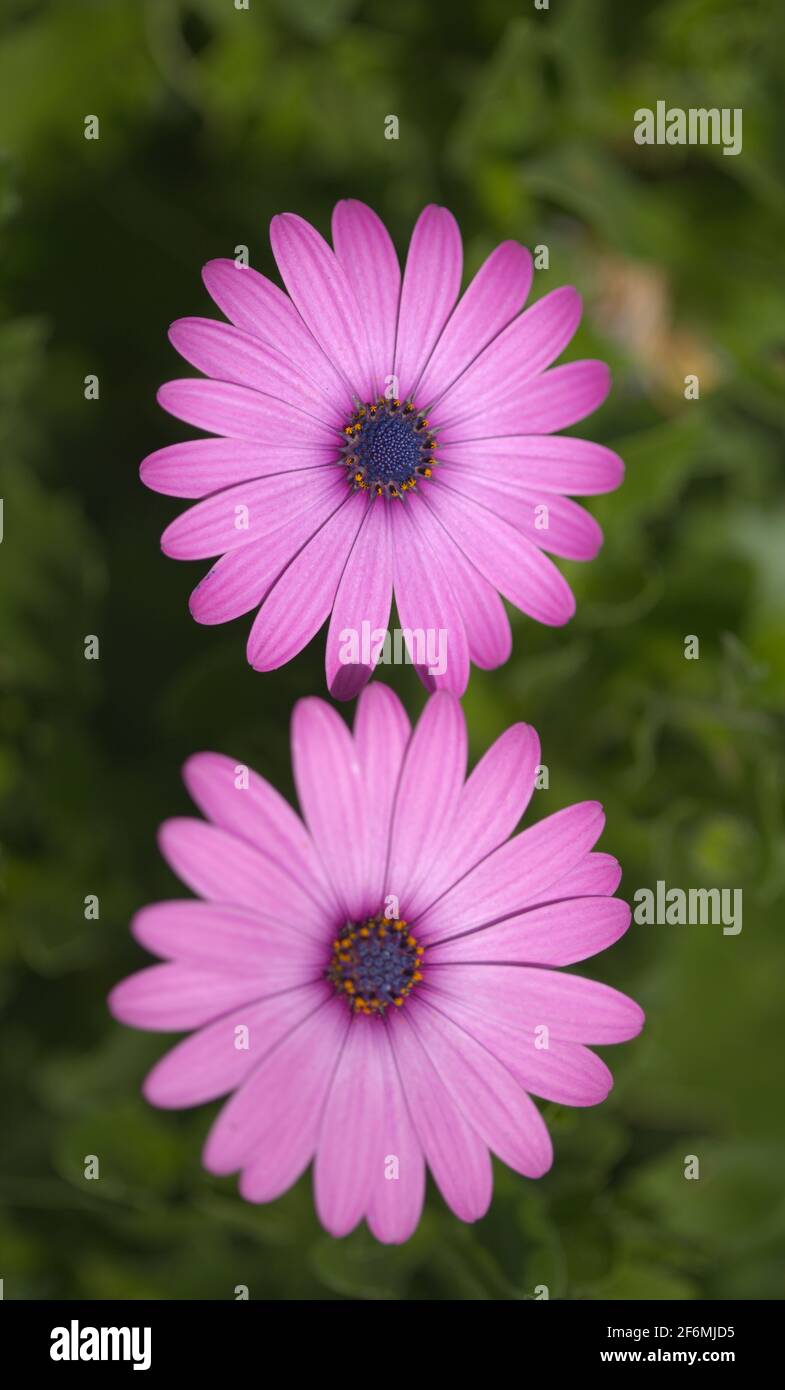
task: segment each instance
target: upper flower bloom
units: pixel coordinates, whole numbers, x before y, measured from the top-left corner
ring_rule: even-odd
[[[173,323],[169,336],[180,354],[208,377],[172,381],[161,388],[158,400],[169,413],[218,437],[166,447],[145,459],[140,473],[147,486],[169,495],[205,499],[172,522],[161,539],[165,554],[184,561],[221,556],[192,594],[190,608],[198,623],[217,624],[259,608],[248,638],[247,658],[256,670],[275,669],[297,655],[329,617],[325,671],[330,689],[340,698],[354,696],[371,674],[394,597],[409,651],[428,686],[464,692],[471,662],[490,670],[509,657],[512,636],[500,595],[543,624],[563,625],[575,611],[572,590],[545,552],[573,559],[591,559],[603,540],[595,520],[564,494],[598,494],[617,487],[624,468],[616,453],[589,441],[551,435],[596,410],[608,394],[610,373],[601,361],[582,361],[551,368],[578,328],[582,302],[573,287],[554,290],[521,314],[532,280],[532,257],[518,242],[504,242],[490,254],[459,301],[463,253],[458,225],[449,210],[433,205],[423,210],[414,229],[402,278],[392,240],[377,215],[360,201],[339,202],[333,216],[333,250],[303,218],[286,212],[271,221],[271,246],[288,295],[252,269],[229,260],[212,260],[203,271],[206,287],[231,324],[195,317]],[[447,657],[434,672],[411,633],[445,633]],[[364,631],[373,639],[363,647],[351,641]]]
[[[552,1165],[552,1149],[545,1123],[529,1093],[575,1107],[603,1101],[613,1082],[607,1067],[586,1045],[621,1042],[637,1034],[644,1018],[636,1003],[609,986],[558,970],[603,950],[625,933],[631,916],[627,904],[613,896],[621,875],[615,858],[591,851],[603,827],[603,812],[597,802],[573,804],[508,840],[531,797],[540,756],[535,730],[519,723],[499,738],[466,780],[466,729],[459,702],[445,691],[433,694],[413,732],[397,696],[379,683],[362,692],[352,735],[333,708],[313,697],[296,705],[291,733],[295,779],[305,824],[265,780],[220,754],[197,754],[185,766],[186,786],[206,818],[167,821],[161,832],[161,850],[178,876],[203,899],[160,903],[140,911],[132,927],[138,941],[165,960],[121,982],[109,999],[115,1017],[138,1028],[196,1031],[159,1061],[145,1082],[146,1098],[164,1108],[196,1105],[233,1092],[208,1135],[204,1163],[216,1175],[242,1170],[240,1193],[252,1202],[268,1201],[286,1191],[313,1159],[316,1207],[326,1230],[342,1236],[363,1218],[380,1241],[403,1242],[416,1227],[422,1206],[426,1163],[451,1210],[466,1222],[483,1216],[491,1200],[491,1151],[524,1176],[539,1177]]]

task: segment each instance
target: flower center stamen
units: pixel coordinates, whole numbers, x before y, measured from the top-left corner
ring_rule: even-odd
[[[405,921],[392,919],[379,915],[358,924],[347,923],[338,937],[332,942],[332,958],[325,975],[356,1013],[383,1014],[389,1005],[401,1007],[414,986],[422,979],[421,966],[424,949],[408,929]]]
[[[416,487],[419,478],[431,478],[435,463],[434,452],[437,442],[424,412],[416,408],[412,402],[380,397],[376,402],[361,405],[344,428],[343,462],[347,471],[347,481],[353,491],[366,490],[378,496],[401,497]]]

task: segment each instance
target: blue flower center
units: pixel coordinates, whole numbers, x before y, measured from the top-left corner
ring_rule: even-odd
[[[403,920],[393,920],[380,915],[356,924],[348,922],[333,943],[331,960],[326,973],[327,978],[355,1013],[383,1014],[388,1006],[401,1007],[414,986],[422,979],[421,966],[424,951]]]
[[[360,405],[354,415],[344,428],[343,463],[347,471],[347,480],[352,491],[365,490],[377,496],[401,497],[416,487],[419,479],[431,477],[434,469],[436,440],[424,412],[417,409],[412,402],[382,397],[375,402]]]

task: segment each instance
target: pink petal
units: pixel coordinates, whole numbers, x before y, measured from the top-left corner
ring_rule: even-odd
[[[328,688],[335,698],[352,699],[367,681],[374,668],[373,654],[378,651],[379,641],[375,634],[386,632],[391,608],[393,575],[391,538],[388,509],[384,499],[373,499],[369,503],[338,585],[332,610],[326,645],[326,672]],[[366,634],[368,653],[363,651]],[[357,649],[357,661],[353,660],[355,644]]]
[[[520,1024],[504,1023],[491,1013],[479,1011],[466,1000],[450,995],[448,1010],[451,1018],[500,1059],[525,1090],[559,1104],[574,1106],[589,1106],[601,1103],[607,1096],[613,1085],[612,1075],[603,1061],[581,1044],[565,1042],[552,1036],[547,1039],[547,1047],[543,1046],[545,1039],[542,1032]]]
[[[270,535],[287,525],[296,526],[299,519],[314,516],[316,510],[334,510],[346,497],[346,488],[335,469],[312,469],[299,475],[287,474],[256,479],[222,491],[197,503],[178,516],[165,530],[160,544],[166,556],[181,560],[203,559],[243,547]]]
[[[184,318],[172,323],[169,332],[169,339],[180,355],[208,377],[248,387],[305,411],[338,431],[345,422],[345,412],[342,402],[331,400],[282,352],[243,330],[210,319],[198,318]]]
[[[473,501],[464,497],[450,486],[440,483],[433,491],[433,509],[469,561],[509,601],[539,622],[553,626],[562,625],[574,615],[575,601],[568,584],[552,562],[509,522]]]
[[[393,813],[385,894],[395,894],[401,905],[401,912],[409,913],[409,900],[416,896],[417,889],[450,833],[466,771],[467,745],[466,723],[459,702],[446,692],[436,692],[428,701],[413,732],[403,761]]]
[[[352,1019],[326,1101],[314,1166],[314,1192],[316,1209],[321,1223],[331,1235],[338,1237],[348,1234],[362,1218],[368,1206],[372,1185],[383,1177],[385,1162],[383,1143],[383,1116],[386,1104],[378,1047],[373,1044],[373,1034],[378,1038],[379,1019],[358,1017]]]
[[[453,588],[464,622],[471,661],[481,669],[492,670],[505,663],[510,656],[512,645],[512,632],[505,608],[497,592],[466,558],[450,537],[446,548],[449,555],[448,566]]]
[[[221,557],[193,590],[189,600],[191,614],[197,622],[212,625],[230,620],[251,610],[259,604],[296,555],[345,502],[345,491],[330,486],[314,488],[314,497],[293,517],[259,539],[229,551]]]
[[[441,397],[446,390],[469,366],[520,310],[529,292],[533,274],[532,261],[528,250],[515,241],[506,241],[497,246],[481,266],[463,295],[446,325],[417,386],[417,396],[421,405],[429,406]]]
[[[446,1203],[461,1220],[472,1222],[486,1214],[492,1196],[492,1171],[487,1146],[468,1122],[448,1091],[443,1080],[414,1029],[402,1013],[388,1031],[412,1122],[427,1163]]]
[[[508,728],[491,746],[476,765],[462,790],[456,819],[455,836],[449,852],[449,859],[456,871],[460,869],[464,872],[504,842],[516,828],[531,800],[540,757],[540,743],[537,733],[530,725],[519,723]]]
[[[574,424],[597,409],[607,397],[611,383],[610,373],[603,361],[585,360],[556,367],[542,373],[525,385],[516,397],[491,406],[471,419],[452,427],[439,430],[439,446],[452,445],[457,442],[513,434],[530,435],[551,433]]]
[[[192,591],[189,600],[189,611],[197,623],[210,626],[225,623],[256,609],[274,581],[289,561],[297,547],[288,527],[282,527],[272,538],[266,537],[247,545],[228,552],[219,559]]]
[[[591,852],[559,881],[559,896],[563,898],[598,895],[612,895],[618,887],[622,876],[621,868],[617,860],[611,855],[601,852]]]
[[[588,1107],[604,1103],[613,1087],[613,1076],[605,1062],[589,1049],[579,1044],[566,1043],[551,1038],[548,1049],[537,1049],[535,1038],[529,1037],[527,1048],[521,1047],[518,1036],[513,1043],[510,1031],[509,1051],[504,1051],[497,1029],[496,1044],[498,1054],[525,1089],[546,1100],[573,1107]]]
[[[439,557],[442,573],[445,577],[445,592],[451,590],[463,624],[470,658],[483,669],[493,669],[508,659],[512,643],[512,634],[504,606],[496,591],[467,559],[431,508],[418,502],[408,513],[422,537],[422,553]],[[445,655],[449,659],[449,629],[445,629]],[[463,693],[447,679],[443,683],[457,694]]]
[[[275,987],[267,987],[259,973],[217,975],[214,968],[200,968],[175,961],[148,967],[125,979],[112,990],[108,999],[109,1012],[120,1022],[141,1029],[156,1031],[183,1031],[196,1028],[241,1005],[254,1003],[275,991]]]
[[[555,899],[561,896],[561,878],[587,854],[602,832],[604,815],[599,802],[587,801],[573,805],[551,815],[525,830],[493,852],[434,903],[416,922],[417,935],[432,941],[463,931],[490,924],[500,918],[517,912],[530,903],[535,903],[547,890]]]
[[[291,447],[274,451],[255,442],[219,438],[207,438],[186,441],[165,447],[147,456],[140,466],[140,479],[151,490],[168,495],[187,498],[198,498],[245,481],[283,472],[312,470],[335,463],[335,450],[323,446],[296,448]]]
[[[581,317],[581,298],[573,287],[561,287],[544,296],[511,323],[489,346],[439,402],[434,421],[435,428],[457,428],[463,421],[483,421],[488,410],[514,396],[516,401],[520,400],[523,386],[550,365],[561,353],[574,335]]]
[[[644,1020],[643,1012],[633,1000],[609,986],[593,980],[555,970],[517,965],[477,964],[459,964],[439,966],[434,963],[428,971],[428,984],[442,999],[442,1006],[449,1011],[449,1000],[454,997],[464,1000],[467,1005],[496,1019],[500,1025],[533,1030],[545,1025],[554,1038],[566,1041],[601,1045],[626,1041],[640,1033]]]
[[[334,995],[303,1019],[301,1009],[293,1017],[291,1030],[260,1063],[222,1109],[207,1138],[203,1156],[204,1166],[213,1174],[226,1174],[244,1168],[239,1191],[248,1201],[268,1201],[284,1192],[306,1167],[315,1151],[325,1097],[350,1024],[349,1011]]]
[[[404,756],[411,733],[408,717],[399,699],[389,687],[377,682],[363,690],[358,700],[354,724],[354,738],[356,751],[363,773],[367,811],[367,838],[369,902],[383,902],[391,818]]]
[[[333,445],[338,453],[338,433],[331,426],[300,408],[243,386],[198,378],[184,378],[168,382],[159,388],[157,399],[162,408],[177,418],[214,434],[259,442],[273,448],[292,442],[296,445]]]
[[[353,921],[378,910],[378,903],[368,901],[368,888],[364,871],[368,861],[368,818],[364,772],[352,738],[342,718],[324,701],[310,697],[296,703],[292,719],[292,756],[295,782],[302,813],[321,857],[325,872],[348,919]]]
[[[550,1167],[553,1160],[552,1146],[545,1123],[535,1105],[506,1067],[471,1034],[452,1021],[447,1010],[425,1004],[424,998],[420,1007],[412,1010],[412,1025],[455,1104],[494,1154],[514,1170],[532,1178],[540,1178]]]
[[[346,500],[308,541],[276,580],[264,601],[251,629],[247,646],[248,661],[255,669],[267,671],[279,668],[300,652],[318,631],[330,613],[341,576],[363,516],[366,499],[360,494],[346,496]]]
[[[481,478],[499,477],[512,486],[519,485],[544,491],[576,495],[590,495],[612,491],[621,483],[625,468],[620,457],[609,449],[593,442],[567,436],[527,435],[509,435],[438,447],[440,462],[463,465]]]
[[[454,306],[460,289],[462,270],[462,248],[459,228],[452,214],[444,208],[429,204],[420,215],[412,233],[401,290],[395,357],[394,373],[398,381],[397,394],[403,400],[415,395],[419,378]]]
[[[322,899],[324,883],[319,859],[309,835],[301,819],[280,793],[265,779],[242,763],[219,754],[209,752],[192,755],[183,766],[183,779],[192,799],[207,819],[276,858],[293,872],[318,903]]]
[[[403,1243],[412,1235],[419,1221],[425,1194],[425,1161],[412,1122],[386,1028],[376,1028],[371,1031],[372,1045],[377,1052],[381,1073],[381,1089],[384,1100],[381,1127],[381,1152],[384,1157],[384,1166],[373,1169],[367,1213],[368,1225],[377,1239],[385,1243]]]
[[[533,491],[508,480],[506,476],[480,478],[475,472],[455,466],[453,486],[466,498],[506,519],[540,549],[571,559],[589,560],[595,557],[602,545],[603,533],[597,521],[578,504],[557,494]]]
[[[187,900],[175,900],[147,906],[136,914],[132,923],[133,936],[148,950],[167,959],[175,959],[202,969],[212,969],[217,975],[248,974],[258,975],[265,983],[265,993],[296,986],[318,978],[324,971],[326,953],[324,940],[284,927],[276,920],[245,908],[230,905]]]
[[[465,626],[446,571],[439,554],[430,544],[422,519],[425,503],[415,495],[410,494],[391,514],[393,524],[394,578],[395,600],[407,650],[419,676],[428,689],[445,689],[460,697],[465,690],[469,673],[469,650]]]
[[[305,1017],[324,1001],[324,987],[321,983],[302,986],[296,993],[288,991],[227,1013],[181,1041],[159,1060],[145,1079],[142,1092],[151,1104],[164,1108],[183,1108],[204,1104],[236,1089],[260,1061],[291,1029],[294,1021]]]
[[[536,965],[563,966],[588,958],[607,948],[623,936],[630,924],[631,912],[627,902],[611,897],[584,897],[558,901],[531,909],[493,925],[458,936],[442,938],[428,947],[428,962],[468,962],[524,963]]]
[[[272,218],[270,233],[271,244],[278,268],[293,302],[311,332],[352,390],[363,400],[367,400],[373,391],[373,370],[365,325],[368,316],[358,304],[342,265],[326,242],[308,222],[296,214],[284,213]]]
[[[371,390],[374,395],[383,394],[387,386],[387,378],[392,371],[401,276],[397,256],[391,239],[384,224],[375,212],[365,204],[353,199],[346,199],[336,203],[332,220],[333,241],[336,255],[355,294],[359,314],[363,316],[366,327],[372,376]]]
[[[280,924],[303,932],[323,928],[323,912],[301,885],[296,864],[288,865],[220,828],[197,819],[175,818],[164,822],[159,831],[159,845],[164,858],[181,881],[207,901],[229,903],[247,907],[269,919],[280,918]]]
[[[347,415],[351,413],[351,394],[342,378],[308,329],[289,298],[280,288],[254,270],[228,259],[216,259],[206,264],[202,272],[205,285],[215,302],[233,323],[286,355],[332,400],[342,402]]]
[[[433,864],[414,902],[406,908],[415,917],[486,856],[507,840],[519,823],[531,798],[540,757],[539,737],[531,726],[520,723],[509,727],[483,756],[460,791],[457,808],[448,839],[441,853]]]

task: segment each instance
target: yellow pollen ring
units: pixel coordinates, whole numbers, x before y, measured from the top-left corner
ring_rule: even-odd
[[[356,924],[347,924],[341,935],[333,939],[331,959],[325,976],[346,1001],[353,1013],[382,1016],[388,1007],[401,1008],[414,987],[423,981],[422,962],[425,948],[419,945],[404,919],[391,919],[381,914]]]
[[[365,404],[358,402],[352,417],[342,428],[341,434],[344,441],[339,462],[346,470],[346,480],[351,491],[366,491],[373,498],[386,497],[401,501],[416,490],[420,481],[433,479],[437,442],[428,418],[409,400],[380,396],[376,402]],[[388,469],[374,453],[375,431],[384,426],[385,417],[390,421],[404,421],[416,440],[415,455],[402,466],[394,462]]]

